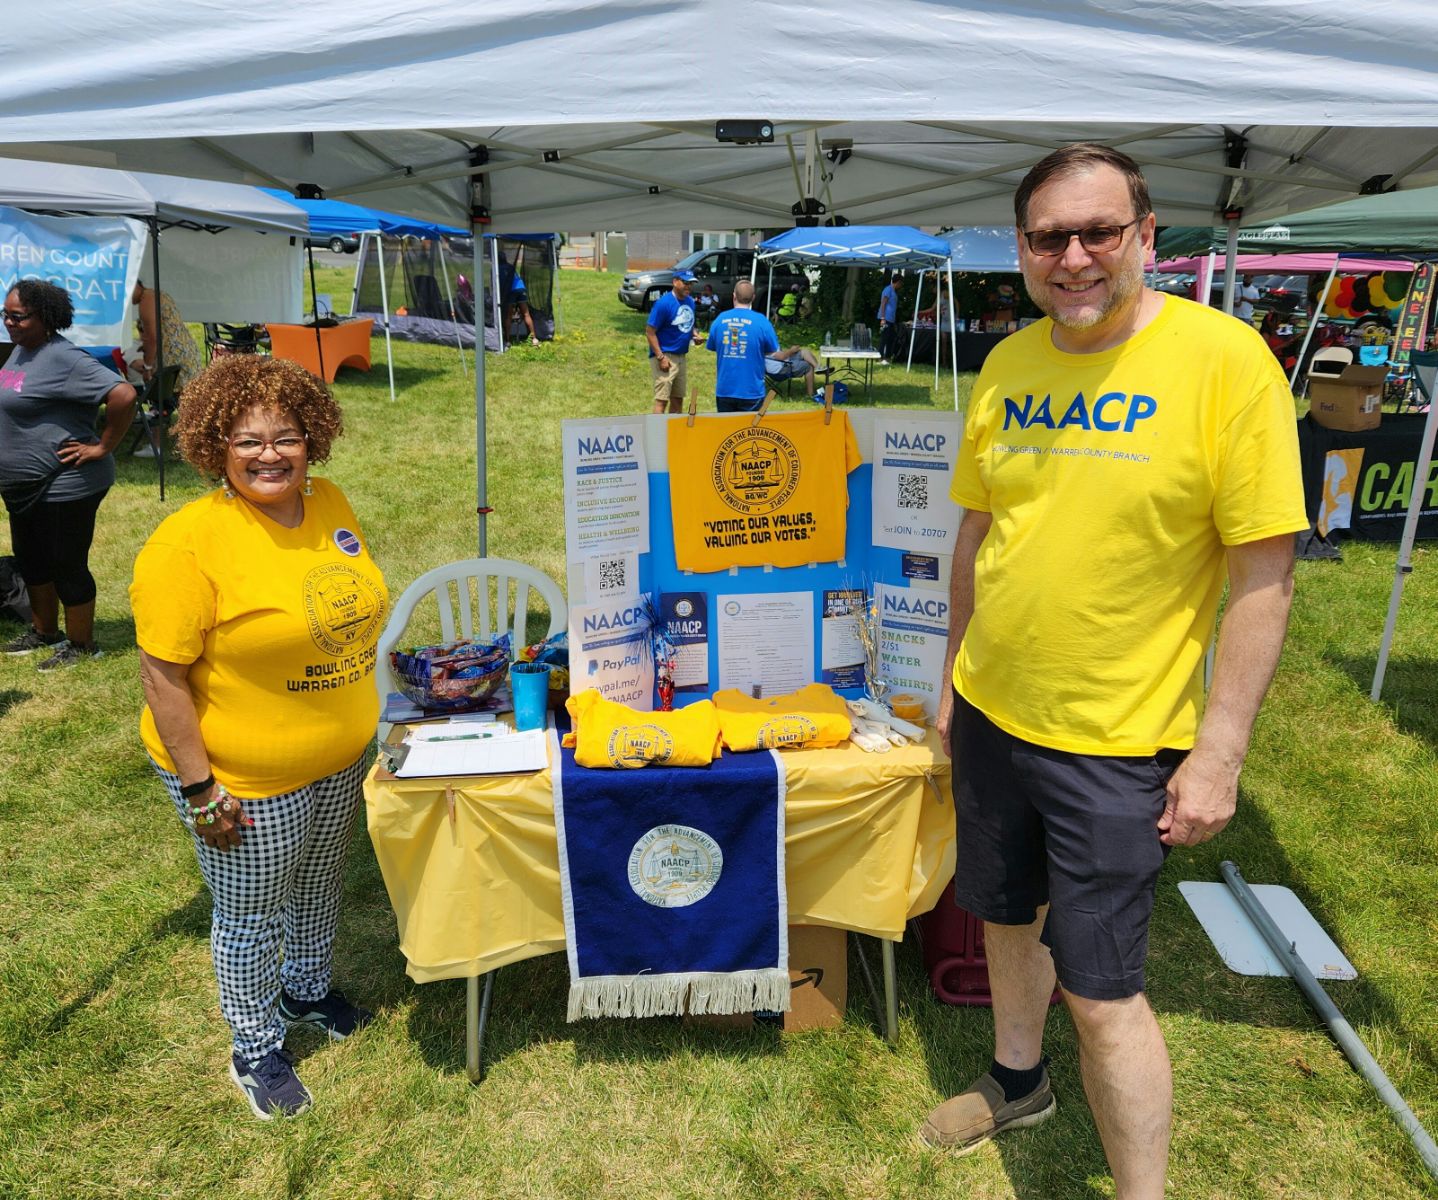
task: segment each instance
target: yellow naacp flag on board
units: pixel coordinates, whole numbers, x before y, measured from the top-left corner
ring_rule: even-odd
[[[738,566],[790,567],[843,559],[847,524],[847,474],[862,462],[846,413],[835,411],[827,425],[822,410],[769,414],[756,426],[751,413],[707,418],[690,425],[683,419],[668,422],[668,462],[676,566],[683,571],[715,572]]]

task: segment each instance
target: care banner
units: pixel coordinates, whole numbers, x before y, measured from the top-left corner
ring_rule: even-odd
[[[0,206],[0,292],[8,292],[19,279],[38,278],[57,284],[69,292],[75,308],[74,324],[65,337],[79,345],[130,345],[133,341],[129,317],[130,297],[141,268],[148,233],[142,222],[118,217],[51,217]]]
[[[682,418],[668,421],[668,465],[676,564],[679,570],[706,573],[747,566],[793,567],[843,559],[847,526],[848,474],[862,462],[846,413],[836,411],[827,425],[822,410],[768,414],[757,425],[751,413],[701,418],[691,425]]]

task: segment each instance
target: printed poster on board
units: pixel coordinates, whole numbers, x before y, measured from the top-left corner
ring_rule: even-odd
[[[876,416],[873,427],[872,544],[910,552],[916,564],[913,577],[935,579],[939,576],[924,560],[951,558],[962,509],[949,498],[954,463],[962,430],[960,417],[940,420]]]
[[[636,598],[605,604],[578,605],[570,607],[568,632],[571,692],[591,688],[597,689],[605,698],[638,710],[649,711],[653,708],[655,673],[651,639],[650,609],[646,594]]]
[[[936,716],[941,688],[948,684],[941,678],[948,634],[949,607],[947,594],[933,589],[889,586],[877,583],[874,594],[880,611],[880,658],[882,677],[889,685],[890,694],[908,692],[920,698],[929,717]]]
[[[702,591],[661,593],[660,612],[669,640],[675,649],[674,682],[676,692],[708,692],[709,619],[707,594]]]
[[[134,344],[130,298],[139,275],[148,234],[140,221],[116,217],[51,217],[0,206],[0,294],[7,293],[19,279],[36,278],[57,284],[68,292],[74,306],[74,323],[64,336],[77,345],[126,346]]]
[[[847,529],[848,473],[860,464],[860,454],[846,414],[836,411],[827,425],[822,411],[769,414],[757,425],[750,414],[706,418],[693,423],[673,418],[668,424],[668,461],[676,567],[705,574],[739,566],[791,567],[843,559]]]
[[[562,422],[566,549],[569,561],[578,561],[607,551],[631,551],[641,555],[649,551],[648,477],[643,438],[643,418],[637,417],[601,422]]]

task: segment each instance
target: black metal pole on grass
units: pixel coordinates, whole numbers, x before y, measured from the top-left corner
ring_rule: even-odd
[[[158,399],[159,436],[153,447],[158,467],[159,497],[163,503],[165,496],[166,434],[164,383],[165,375],[164,338],[162,312],[162,296],[160,284],[160,230],[157,216],[151,216],[149,220],[152,243],[156,356],[154,372],[151,377],[154,383],[155,395]],[[142,423],[146,425],[147,441],[150,434],[147,419],[141,414]],[[142,341],[141,356],[143,364],[143,345]]]
[[[322,337],[319,323],[320,319],[317,300],[317,290],[313,252],[313,247],[306,241],[312,301],[311,305],[314,323],[319,367],[319,374],[321,381],[325,381],[326,375],[324,363]]]

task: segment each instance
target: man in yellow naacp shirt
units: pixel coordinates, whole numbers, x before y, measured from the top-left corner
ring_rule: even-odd
[[[1015,195],[1020,262],[1029,294],[1048,317],[1006,340],[989,356],[974,392],[951,495],[966,508],[952,563],[950,650],[954,688],[940,707],[940,732],[952,736],[958,849],[956,894],[959,905],[983,918],[995,1020],[995,1060],[976,1084],[931,1112],[921,1135],[932,1144],[966,1148],[1010,1126],[1035,1124],[1055,1108],[1040,1048],[1045,1016],[1056,977],[1079,1036],[1083,1076],[1120,1200],[1162,1197],[1172,1109],[1167,1049],[1143,992],[1148,923],[1157,875],[1169,847],[1213,838],[1230,819],[1252,724],[1277,662],[1291,595],[1293,533],[1305,527],[1292,400],[1284,379],[1256,332],[1230,316],[1142,287],[1156,226],[1145,183],[1133,159],[1108,147],[1078,144],[1055,152],[1034,166]],[[1206,714],[1201,670],[1226,574],[1231,587]]]

